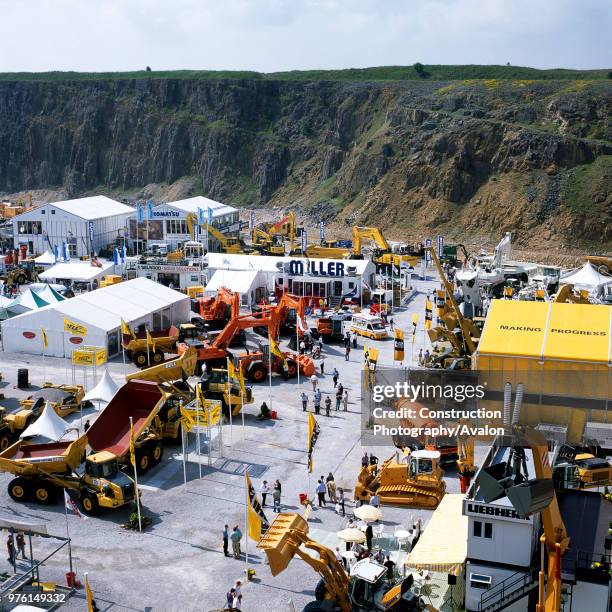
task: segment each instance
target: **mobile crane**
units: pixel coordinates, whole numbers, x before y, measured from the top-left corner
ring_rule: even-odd
[[[390,585],[386,580],[386,568],[370,559],[363,559],[352,566],[349,576],[331,550],[308,537],[309,526],[305,519],[297,513],[279,513],[260,540],[257,547],[265,552],[272,576],[276,576],[286,569],[290,562],[296,555],[306,562],[321,578],[315,589],[315,600],[306,605],[301,612],[320,612],[335,610],[343,612],[376,612],[388,610],[392,612],[408,612],[435,609],[427,605],[411,590],[413,582],[412,576]]]

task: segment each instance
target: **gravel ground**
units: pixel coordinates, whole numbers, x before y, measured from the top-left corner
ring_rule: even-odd
[[[221,547],[221,531],[224,524],[244,526],[244,464],[248,466],[256,490],[264,477],[269,482],[280,479],[283,486],[282,510],[298,510],[298,494],[308,489],[313,495],[317,477],[332,471],[338,482],[354,483],[364,450],[360,442],[360,372],[363,350],[353,351],[347,364],[341,345],[324,346],[326,374],[318,377],[324,394],[333,393],[332,371],[335,365],[340,372],[340,379],[349,392],[349,411],[318,417],[322,431],[314,455],[315,470],[309,482],[306,466],[307,415],[302,412],[299,396],[303,389],[312,397],[312,385],[306,380],[284,382],[280,377],[273,378],[272,397],[267,384],[254,386],[255,403],[245,408],[244,426],[235,421],[230,441],[230,425],[223,426],[224,456],[209,467],[204,457],[201,480],[196,462],[187,463],[188,484],[184,487],[180,448],[168,448],[163,462],[141,479],[145,512],[153,518],[153,526],[142,534],[125,531],[118,526],[127,519],[127,511],[119,511],[83,521],[71,514],[68,520],[75,566],[80,580],[87,571],[99,610],[207,611],[223,607],[225,593],[235,580],[244,578],[245,562],[224,557]],[[243,611],[288,611],[292,601],[297,611],[313,598],[317,577],[300,559],[294,559],[285,572],[272,579],[261,553],[249,542],[249,564],[256,572],[255,580],[243,587]],[[0,517],[46,523],[49,534],[66,535],[66,522],[63,507],[14,504],[4,489],[13,476],[0,473]],[[17,368],[28,367],[33,386],[42,382],[41,358],[3,353],[1,369],[4,379],[1,389],[7,398],[2,404],[11,410],[26,393],[15,388]],[[425,293],[437,284],[431,280],[414,282],[419,292],[406,308],[394,315],[395,322],[406,330],[411,329],[411,312],[419,312],[422,327]],[[414,518],[428,519],[431,511],[384,507],[385,525],[408,524]],[[343,527],[343,520],[330,507],[314,510],[310,523],[319,530],[336,531]],[[47,562],[41,579],[62,581],[67,568],[67,555],[59,554]],[[64,360],[46,358],[46,379],[58,382],[66,381]],[[255,417],[263,400],[279,413],[278,421],[258,422]],[[381,351],[379,363],[392,364],[393,341],[376,343]],[[82,589],[61,608],[67,611],[84,610],[84,595]],[[124,367],[120,359],[108,365],[114,378],[120,382]],[[37,538],[34,543],[36,559],[48,548],[48,541]],[[453,472],[447,478],[447,491],[458,492],[458,480]],[[423,345],[424,334],[418,330],[414,353]],[[381,459],[393,453],[379,448],[372,449]],[[9,570],[8,562],[1,557],[0,572]],[[274,516],[268,507],[268,519]]]

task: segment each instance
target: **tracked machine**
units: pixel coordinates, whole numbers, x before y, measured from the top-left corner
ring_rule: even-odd
[[[367,503],[374,494],[378,495],[381,504],[408,506],[433,509],[437,507],[446,492],[446,484],[443,479],[443,470],[439,467],[440,455],[439,451],[418,450],[411,453],[408,457],[408,462],[400,461],[393,455],[379,466],[373,465],[362,467],[358,477],[354,492],[355,498]]]

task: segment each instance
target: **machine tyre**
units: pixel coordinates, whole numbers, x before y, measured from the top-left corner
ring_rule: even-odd
[[[315,598],[317,602],[324,601],[328,592],[327,587],[323,579],[320,579],[315,588]]]
[[[303,608],[302,612],[322,612],[323,608],[320,602],[318,601],[313,601],[309,603]]]
[[[31,491],[31,487],[29,483],[25,478],[17,477],[10,482],[8,486],[8,494],[14,501],[22,503],[29,500],[30,495]]]
[[[164,354],[161,350],[157,349],[156,349],[151,356],[151,360],[152,364],[156,365],[162,363],[164,360]]]
[[[7,431],[0,433],[0,452],[4,451],[10,446],[12,439],[10,432],[11,431]]]
[[[247,375],[250,382],[257,383],[262,381],[266,378],[267,372],[265,366],[261,363],[254,363],[249,369]]]
[[[137,466],[137,470],[138,474],[145,474],[150,468],[152,464],[150,452],[146,448],[140,452],[137,452],[136,456]]]
[[[26,283],[26,276],[22,273],[16,277],[16,281],[18,285],[21,285]]]
[[[55,487],[51,484],[40,481],[34,484],[32,497],[35,502],[42,505],[50,505],[55,501],[56,493]]]
[[[298,366],[296,361],[288,358],[287,363],[287,367],[288,369],[287,374],[287,378],[293,378],[297,376],[297,372]]]
[[[81,506],[84,512],[89,515],[94,516],[100,513],[100,508],[98,500],[95,494],[88,492],[82,493],[80,498]]]
[[[159,441],[152,445],[150,453],[151,463],[152,466],[158,465],[162,461],[164,452],[162,443]]]
[[[148,360],[146,351],[138,351],[134,353],[132,358],[134,365],[140,368],[144,368],[147,367]]]

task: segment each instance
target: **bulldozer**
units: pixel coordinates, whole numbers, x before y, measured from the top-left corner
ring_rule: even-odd
[[[386,581],[386,568],[369,558],[359,561],[352,566],[349,576],[331,550],[308,537],[309,526],[306,520],[297,513],[279,513],[260,540],[257,547],[265,552],[273,577],[286,569],[292,559],[297,555],[319,574],[321,578],[315,589],[315,600],[308,603],[301,612],[376,612],[380,611],[405,612],[428,610],[434,612],[434,608],[424,603],[420,597],[412,591],[413,577],[409,577],[392,584]]]
[[[408,455],[408,463],[398,461],[394,454],[379,466],[375,464],[362,467],[358,477],[354,492],[355,498],[366,504],[374,494],[378,495],[381,504],[396,505],[435,509],[438,505],[446,492],[446,484],[443,479],[443,470],[439,467],[440,457],[440,451],[422,450],[415,450]]]
[[[6,286],[17,285],[21,285],[27,282],[36,282],[39,280],[37,271],[34,260],[28,260],[23,260],[15,267],[10,270],[4,279]]]

